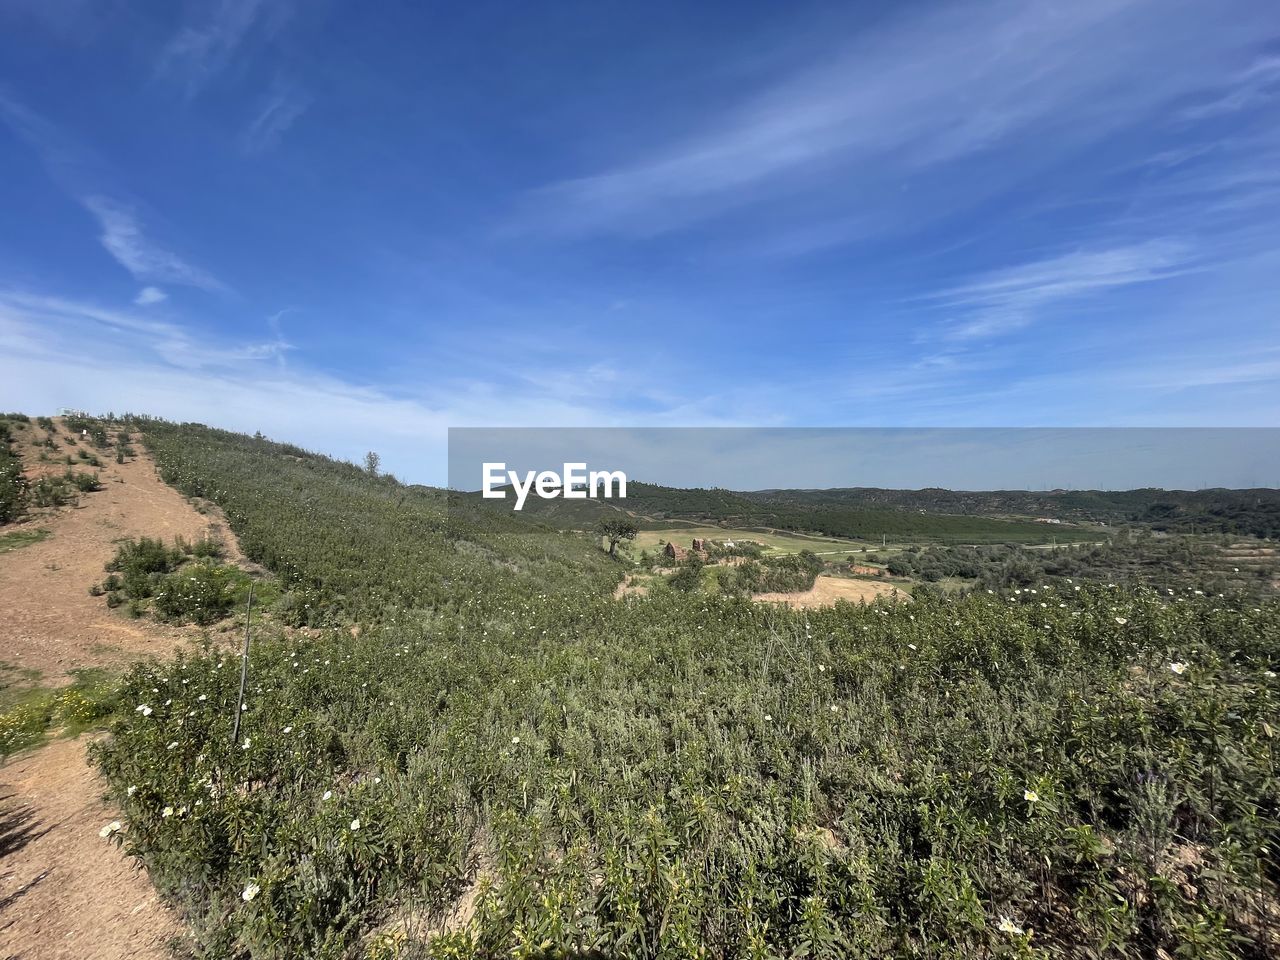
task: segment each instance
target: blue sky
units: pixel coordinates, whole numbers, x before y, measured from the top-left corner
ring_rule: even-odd
[[[1063,2],[387,4],[253,0],[189,3],[7,0],[0,16],[0,406],[37,412],[63,407],[142,411],[262,432],[347,457],[378,448],[387,467],[412,480],[443,482],[446,427],[469,425],[789,426],[1268,425],[1280,422],[1280,25],[1272,0],[1078,0]]]

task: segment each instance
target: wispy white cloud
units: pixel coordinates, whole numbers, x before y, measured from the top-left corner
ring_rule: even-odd
[[[1011,267],[991,271],[971,281],[942,290],[926,298],[946,310],[951,316],[944,328],[946,338],[963,340],[997,336],[1025,327],[1056,306],[1078,302],[1110,289],[1167,279],[1198,269],[1193,247],[1180,240],[1164,239],[1098,249],[1075,250]]]
[[[79,343],[96,343],[105,357],[114,345],[126,349],[135,356],[147,356],[168,366],[190,372],[247,364],[258,367],[260,361],[273,360],[293,347],[277,334],[273,339],[230,344],[199,337],[180,324],[158,319],[152,313],[105,307],[90,302],[12,289],[0,291],[0,315],[14,332],[37,327],[45,331],[45,346],[55,355],[62,352],[53,346],[60,338]]]
[[[187,285],[209,290],[221,290],[224,286],[209,273],[188,263],[176,254],[158,245],[145,236],[133,211],[109,198],[101,196],[83,197],[84,206],[98,219],[102,230],[100,240],[104,248],[138,280]]]
[[[965,158],[986,157],[1007,146],[1025,150],[1034,130],[1058,154],[1169,110],[1182,97],[1220,85],[1247,46],[1266,37],[1262,5],[1252,5],[1227,20],[1187,0],[1078,0],[1069,4],[941,4],[924,11],[906,5],[899,16],[862,33],[853,43],[778,81],[724,113],[693,119],[697,132],[656,147],[648,155],[596,173],[551,184],[533,195],[511,229],[652,234],[678,228],[776,193],[831,186],[850,207],[868,207],[915,172]],[[1009,175],[1003,170],[1000,177],[966,177],[966,191],[993,189]],[[1214,30],[1203,30],[1205,17],[1214,17]]]
[[[277,146],[290,127],[310,107],[310,97],[286,84],[278,83],[262,101],[252,120],[241,133],[240,146],[243,153],[252,155],[265,152]]]
[[[96,218],[100,228],[99,240],[106,251],[138,280],[148,284],[137,300],[138,304],[155,303],[165,295],[149,285],[155,283],[179,284],[210,290],[223,290],[225,286],[209,272],[191,264],[145,235],[133,205],[123,202],[87,185],[100,183],[105,177],[99,168],[104,166],[81,144],[5,90],[0,87],[0,119],[35,151],[58,186]]]
[[[1198,103],[1183,110],[1181,116],[1189,120],[1201,120],[1238,112],[1265,102],[1280,94],[1280,56],[1265,56],[1259,58],[1249,67],[1230,79],[1225,88]]]
[[[196,6],[204,14],[200,21],[183,25],[162,49],[157,69],[161,75],[180,81],[190,97],[196,95],[230,64],[237,51],[256,27],[280,17],[281,8],[277,4],[274,10],[268,0],[218,0],[214,4]]]
[[[280,336],[280,313],[264,319],[275,338],[236,343],[198,333],[186,325],[156,319],[149,312],[108,307],[69,298],[0,288],[0,337],[7,349],[0,353],[0,407],[38,411],[69,407],[94,410],[132,410],[178,419],[198,420],[249,432],[253,430],[354,459],[370,448],[379,449],[388,468],[412,479],[444,483],[445,437],[451,426],[613,426],[630,421],[623,395],[603,389],[617,382],[618,370],[601,362],[577,372],[541,370],[514,371],[502,381],[469,377],[455,371],[397,391],[359,384],[302,364],[288,367],[272,362],[295,348]],[[721,425],[746,422],[680,397],[665,408],[648,411],[646,423],[661,425]]]
[[[134,300],[135,304],[141,306],[153,305],[162,302],[167,299],[167,294],[162,290],[153,286],[147,286],[142,288]]]

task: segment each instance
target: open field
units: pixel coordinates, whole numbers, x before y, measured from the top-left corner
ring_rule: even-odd
[[[870,602],[882,597],[904,599],[911,595],[902,585],[872,580],[825,576],[818,576],[810,590],[793,593],[768,593],[756,594],[753,599],[760,602],[783,603],[798,609],[805,609],[828,606],[840,601],[859,603]]]

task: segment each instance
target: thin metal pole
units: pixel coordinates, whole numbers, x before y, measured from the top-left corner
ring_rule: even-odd
[[[239,741],[239,732],[244,705],[250,642],[250,625],[253,596],[253,582],[251,581],[248,595],[246,613],[246,622],[238,703],[233,728],[232,743],[233,747]]]

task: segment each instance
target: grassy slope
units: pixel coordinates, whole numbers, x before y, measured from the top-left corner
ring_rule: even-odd
[[[183,903],[211,955],[343,957],[377,925],[410,915],[435,924],[480,876],[475,923],[432,942],[431,956],[553,956],[594,947],[609,956],[914,956],[1036,955],[1037,948],[1138,957],[1191,944],[1196,956],[1263,955],[1263,932],[1249,919],[1277,887],[1273,860],[1262,851],[1280,841],[1273,745],[1280,635],[1278,607],[1096,588],[800,612],[700,596],[617,603],[606,597],[615,569],[575,538],[470,520],[453,526],[423,497],[293,450],[198,429],[153,425],[147,432],[170,477],[222,504],[256,556],[299,585],[324,595],[326,630],[258,639],[241,744],[228,740],[238,678],[235,662],[212,654],[133,674],[123,694],[150,712],[129,711],[100,757],[127,820],[126,842],[148,860],[154,878]],[[1036,936],[1001,931],[1006,915]],[[349,618],[378,620],[353,638]]]

